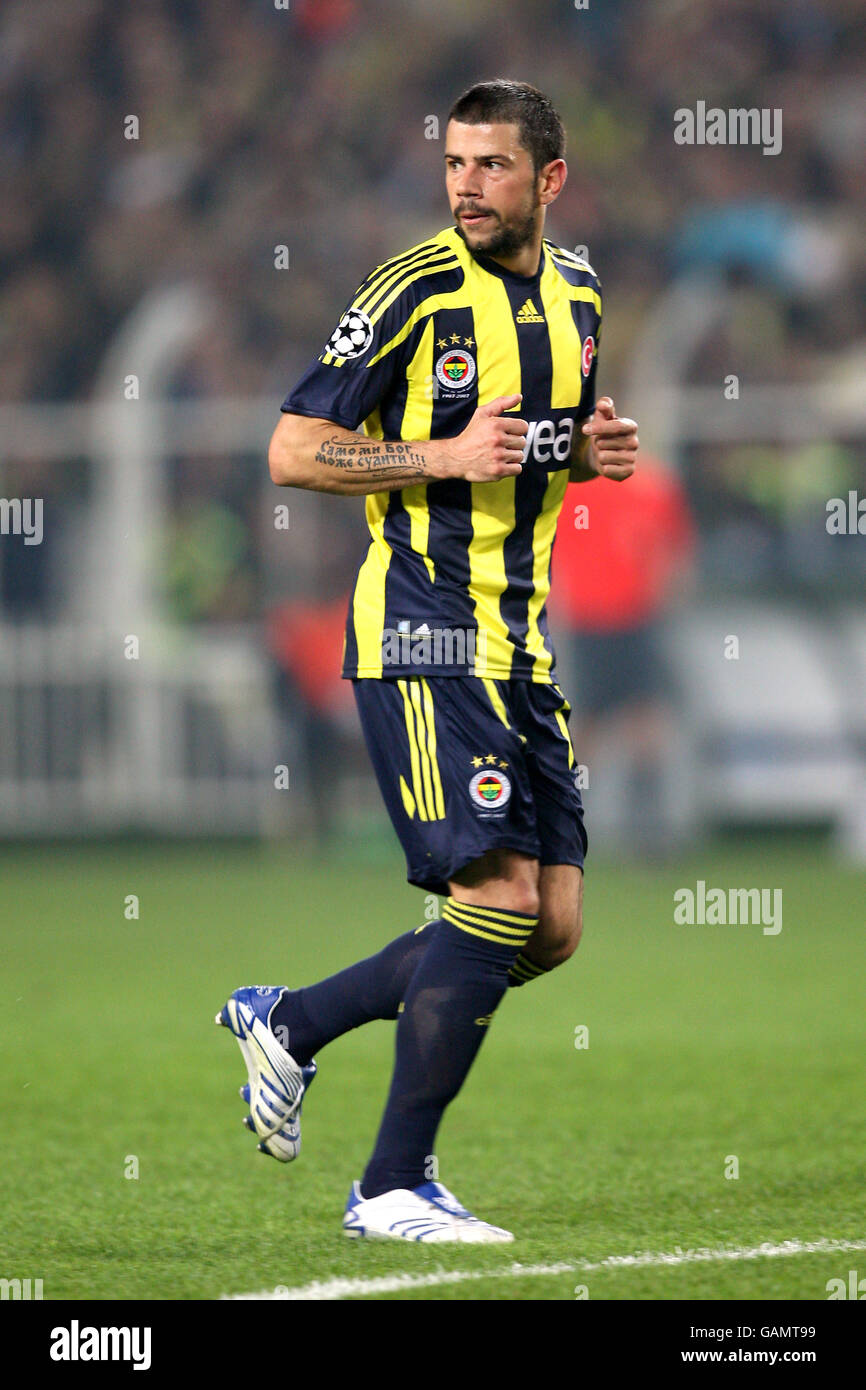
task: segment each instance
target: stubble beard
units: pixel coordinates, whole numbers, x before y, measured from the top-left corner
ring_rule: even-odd
[[[536,231],[535,208],[522,217],[507,224],[502,223],[484,239],[473,243],[469,241],[461,224],[457,222],[457,230],[471,254],[491,257],[508,258],[514,257],[532,241]]]

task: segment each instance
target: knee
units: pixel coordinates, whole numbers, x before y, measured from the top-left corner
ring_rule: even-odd
[[[460,900],[470,902],[476,901],[481,906],[520,914],[538,920],[541,908],[540,896],[538,886],[530,879],[516,878],[496,885],[477,897],[471,897],[461,894]]]
[[[576,951],[582,937],[582,906],[579,902],[574,909],[566,909],[546,910],[539,921],[540,936],[544,943],[544,952],[548,968],[554,968],[566,962]]]
[[[502,909],[538,919],[541,908],[538,863],[528,856],[509,851],[491,851],[458,875],[448,886],[458,900],[486,907]]]
[[[512,882],[509,886],[507,909],[537,919],[540,911],[540,897],[538,885],[530,879],[526,879]]]

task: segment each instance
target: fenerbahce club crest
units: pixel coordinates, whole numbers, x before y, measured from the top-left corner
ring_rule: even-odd
[[[487,811],[494,812],[504,809],[510,798],[511,786],[509,778],[502,772],[491,769],[479,772],[472,777],[469,786],[470,797],[475,805]]]
[[[465,390],[472,385],[476,375],[476,364],[472,355],[464,349],[456,348],[441,353],[436,363],[435,372],[438,383],[447,390],[456,394]]]

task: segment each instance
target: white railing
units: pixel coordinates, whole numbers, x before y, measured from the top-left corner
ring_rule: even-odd
[[[0,626],[0,835],[66,834],[137,829],[184,833],[265,833],[286,808],[275,789],[274,766],[287,758],[271,692],[272,675],[252,634],[242,632],[207,636],[164,628],[140,633],[137,659],[127,659],[123,636],[85,625]]]
[[[173,360],[207,325],[209,305],[194,286],[157,291],[143,301],[106,354],[94,402],[69,405],[0,406],[0,496],[5,459],[61,466],[75,457],[90,460],[90,500],[68,572],[63,621],[49,624],[11,624],[0,611],[0,835],[74,834],[138,827],[169,832],[263,832],[285,822],[287,801],[274,789],[275,765],[305,758],[302,746],[284,750],[287,731],[275,698],[272,668],[256,629],[173,628],[165,622],[158,597],[152,541],[166,523],[165,459],[250,452],[261,456],[261,508],[281,500],[268,481],[264,456],[279,404],[273,398],[167,401],[164,386]],[[631,374],[622,399],[640,420],[643,443],[674,462],[684,443],[762,441],[784,444],[866,435],[866,392],[850,387],[744,387],[734,403],[719,390],[685,389],[679,383],[691,348],[721,309],[717,292],[680,285],[656,303],[634,350]],[[328,543],[327,518],[313,494],[291,493],[293,577],[298,581]],[[778,806],[791,802],[791,769],[778,769]],[[772,819],[774,769],[764,769],[765,813]],[[133,633],[139,640],[139,657],[128,660],[123,639]],[[138,381],[138,399],[126,400],[123,383],[133,373]],[[661,341],[678,345],[669,361],[653,347]]]

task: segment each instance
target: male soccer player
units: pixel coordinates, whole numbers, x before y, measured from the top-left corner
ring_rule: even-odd
[[[565,699],[554,677],[554,655],[545,617],[554,531],[568,480],[627,479],[636,464],[637,426],[594,395],[601,306],[599,282],[589,264],[543,237],[545,213],[566,181],[563,126],[547,97],[527,84],[498,80],[471,87],[450,110],[445,149],[446,185],[455,225],[376,268],[360,286],[321,354],[287,398],[268,453],[274,483],[348,495],[364,494],[371,541],[358,573],[346,629],[343,675],[353,681],[360,718],[378,781],[406,855],[409,882],[446,897],[441,918],[398,938],[376,955],[307,988],[250,987],[235,991],[217,1017],[238,1039],[248,1067],[248,1120],[264,1151],[287,1162],[299,1152],[301,1101],[315,1071],[314,1055],[330,1040],[372,1019],[397,1019],[395,1070],[376,1145],[362,1179],[352,1187],[343,1221],[345,1234],[433,1241],[511,1241],[511,1233],[476,1218],[436,1179],[433,1142],[444,1110],[461,1088],[505,989],[534,979],[565,961],[579,944],[585,835]]]

